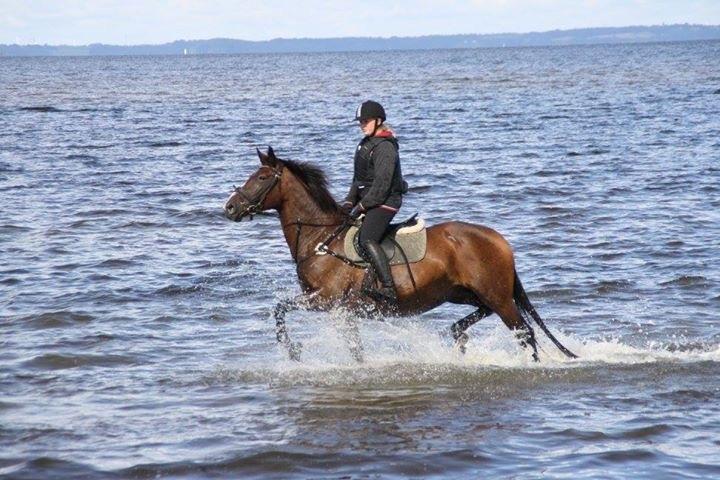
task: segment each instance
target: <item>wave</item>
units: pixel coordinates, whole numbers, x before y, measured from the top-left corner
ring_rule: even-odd
[[[21,318],[20,322],[33,329],[39,329],[56,328],[70,326],[76,326],[80,324],[86,324],[91,322],[96,318],[91,315],[70,311],[53,311],[44,313],[37,315],[32,315]]]
[[[37,356],[23,363],[24,367],[43,370],[59,370],[73,368],[94,366],[105,367],[110,367],[118,365],[131,365],[137,362],[137,358],[121,355],[107,355],[52,353]]]
[[[668,281],[662,282],[661,281],[660,285],[665,286],[675,286],[686,287],[701,286],[705,286],[709,285],[708,279],[703,276],[683,275]]]
[[[635,284],[635,282],[630,280],[622,279],[618,280],[600,281],[595,288],[595,293],[602,295],[605,295],[611,293],[625,292],[631,289]]]
[[[99,160],[99,157],[95,156],[96,155],[84,154],[69,154],[65,156],[66,161],[67,160],[74,160],[91,161],[95,161]]]
[[[132,260],[120,258],[111,258],[100,262],[94,265],[95,268],[113,268],[113,269],[129,267],[135,265],[136,262]]]
[[[158,142],[150,142],[143,144],[145,145],[152,148],[175,147],[181,146],[185,144],[184,142],[176,141],[162,141]]]
[[[301,362],[288,361],[282,349],[273,350],[280,358],[240,368],[222,364],[201,380],[206,383],[222,382],[263,383],[290,385],[336,386],[340,385],[369,386],[482,385],[495,392],[519,388],[523,385],[572,380],[583,382],[596,377],[599,367],[607,372],[617,369],[659,367],[668,373],[676,369],[698,368],[697,363],[709,362],[714,371],[720,363],[720,344],[689,342],[687,346],[649,342],[643,346],[631,346],[618,339],[583,340],[552,328],[557,339],[580,357],[576,360],[567,359],[539,332],[540,362],[533,362],[529,352],[521,348],[504,326],[498,325],[489,332],[471,335],[465,355],[460,353],[446,334],[432,331],[424,324],[394,325],[390,323],[369,323],[360,328],[366,361],[358,364],[352,357],[340,326],[323,325],[308,338],[297,338],[304,344]]]
[[[120,145],[112,143],[114,144],[73,144],[68,146],[68,149],[88,149],[92,150],[101,149],[106,149],[115,147]],[[106,173],[111,173],[110,171]]]
[[[7,173],[21,173],[25,171],[23,167],[14,165],[8,162],[6,162],[0,161],[0,172]]]
[[[27,107],[20,107],[19,110],[21,111],[34,112],[49,113],[62,112],[63,110],[56,107],[50,106],[31,106]]]
[[[358,472],[363,472],[363,477],[393,476],[406,477],[421,477],[445,475],[453,471],[462,471],[492,464],[493,458],[471,449],[450,449],[439,452],[410,453],[389,451],[385,453],[361,451],[325,451],[309,446],[298,447],[278,445],[256,448],[236,453],[229,457],[200,461],[187,460],[163,463],[147,463],[112,471],[96,469],[89,465],[47,456],[24,460],[7,459],[4,469],[0,464],[0,475],[12,474],[14,478],[110,478],[114,479],[163,478],[188,479],[209,478],[328,478],[328,472],[332,472],[331,478],[354,478]]]

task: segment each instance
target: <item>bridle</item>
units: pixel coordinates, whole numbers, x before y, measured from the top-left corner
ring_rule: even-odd
[[[313,253],[306,257],[302,258],[294,258],[298,267],[303,263],[316,255],[331,255],[352,266],[357,266],[359,263],[348,259],[343,255],[334,252],[328,248],[330,242],[336,238],[352,224],[346,218],[343,222],[328,224],[322,223],[306,222],[299,219],[286,224],[282,224],[282,228],[295,225],[296,229],[295,251],[297,255],[302,227],[324,227],[337,226],[338,228],[323,242],[317,245]],[[262,213],[262,206],[267,196],[278,183],[282,175],[283,168],[282,165],[278,168],[269,167],[272,172],[272,178],[263,185],[258,191],[256,195],[252,198],[242,191],[241,187],[233,186],[235,191],[247,205],[243,211],[238,214],[238,221],[248,215],[252,221],[254,215]]]
[[[238,220],[248,215],[252,221],[253,216],[261,212],[263,203],[270,192],[278,183],[282,174],[282,166],[279,168],[268,167],[272,172],[272,178],[263,185],[254,197],[253,199],[243,192],[241,187],[233,186],[235,191],[248,206],[237,216]]]

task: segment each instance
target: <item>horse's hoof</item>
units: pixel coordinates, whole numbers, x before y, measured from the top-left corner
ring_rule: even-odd
[[[298,342],[291,342],[288,347],[288,353],[290,360],[299,362],[302,349],[302,343]]]
[[[364,363],[364,359],[363,352],[360,350],[353,349],[351,352],[353,359],[358,363]]]
[[[466,345],[469,340],[469,336],[465,333],[461,333],[461,334],[457,336],[455,343],[456,348],[458,348],[458,349],[461,354],[465,354],[466,352]]]

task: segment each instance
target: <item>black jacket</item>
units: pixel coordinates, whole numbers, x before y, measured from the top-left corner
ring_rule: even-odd
[[[405,187],[402,176],[398,150],[399,146],[396,138],[391,136],[383,137],[363,137],[356,150],[354,160],[354,172],[352,185],[345,201],[355,204],[359,201],[366,210],[382,205],[386,205],[396,209],[400,208]]]

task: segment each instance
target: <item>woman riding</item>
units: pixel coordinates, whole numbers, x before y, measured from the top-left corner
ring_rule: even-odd
[[[382,286],[380,290],[371,288],[362,292],[391,309],[397,307],[397,296],[388,260],[380,244],[389,224],[402,205],[402,195],[407,189],[402,177],[398,148],[398,142],[389,126],[385,124],[386,116],[383,106],[372,100],[364,101],[357,109],[355,117],[364,135],[355,152],[353,181],[349,192],[342,206],[352,219],[358,218],[360,214],[366,213],[359,234],[360,253],[373,268]]]

